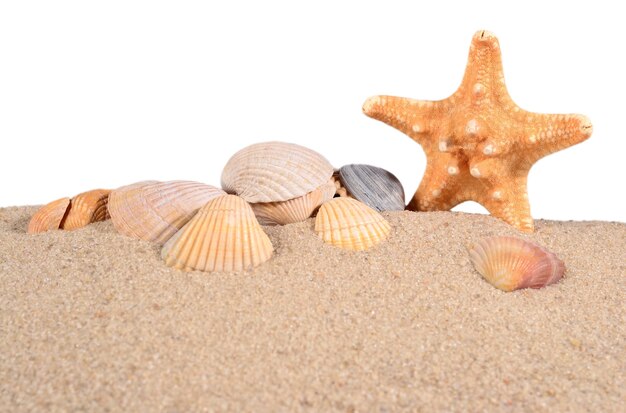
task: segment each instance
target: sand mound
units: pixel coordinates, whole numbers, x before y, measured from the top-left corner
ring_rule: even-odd
[[[457,213],[384,213],[393,226],[389,241],[367,252],[353,253],[324,245],[312,231],[313,221],[266,229],[276,249],[274,258],[252,272],[222,274],[186,273],[164,267],[156,246],[117,234],[109,221],[75,231],[29,235],[24,232],[34,207],[0,209],[0,406],[9,411],[108,410],[117,411],[380,411],[619,411],[626,399],[626,308],[626,223],[537,221],[533,239],[558,254],[567,263],[566,277],[557,284],[543,289],[503,293],[485,282],[469,263],[466,247],[472,240],[491,235],[519,235],[514,229],[488,216]]]

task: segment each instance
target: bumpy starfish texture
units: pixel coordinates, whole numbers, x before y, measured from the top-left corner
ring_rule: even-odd
[[[472,200],[481,204],[493,215],[523,231],[532,232],[534,227],[527,195],[527,175],[532,165],[544,156],[586,140],[592,134],[592,126],[587,117],[581,115],[539,114],[526,111],[518,107],[509,96],[504,81],[499,43],[494,35],[486,31],[479,31],[474,35],[463,80],[457,91],[446,100],[428,101],[389,96],[374,96],[366,100],[362,109],[366,115],[388,124],[406,134],[422,146],[428,159],[426,169],[418,190],[406,209],[420,211],[447,210],[464,201]]]

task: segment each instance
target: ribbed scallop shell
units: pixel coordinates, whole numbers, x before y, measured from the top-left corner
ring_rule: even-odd
[[[103,189],[96,189],[79,194],[71,199],[69,210],[65,219],[61,227],[66,230],[71,230],[83,227],[91,223],[105,220],[109,218],[107,207],[108,198],[111,191]]]
[[[29,223],[27,231],[29,233],[37,233],[59,229],[70,205],[70,198],[64,197],[49,203],[41,207],[32,217]]]
[[[226,192],[238,195],[250,203],[285,201],[302,196],[314,190],[328,181],[333,173],[333,168],[323,156],[312,150],[296,144],[280,142],[265,142],[249,146],[241,150],[231,157],[224,168],[221,179],[222,187]]]
[[[165,182],[151,181],[144,181],[113,190],[109,196],[108,210],[114,226],[119,233],[160,244],[164,243],[170,238],[192,218],[196,211],[213,198],[225,194],[221,189],[201,183],[190,181],[169,181]]]
[[[341,248],[353,250],[365,250],[379,243],[388,237],[391,227],[381,214],[361,202],[351,198],[333,198],[321,206],[318,212],[315,223],[315,231],[325,242]]]
[[[175,234],[164,246],[162,250],[162,257],[167,265],[176,268],[186,270],[197,270],[210,272],[217,271],[239,271],[257,266],[266,261],[271,257],[273,250],[271,242],[256,219],[254,213],[248,203],[239,197],[232,195],[225,195],[214,199],[201,208],[185,227]]]
[[[267,203],[258,203],[250,204],[258,220],[261,225],[283,225],[303,221],[310,217],[323,203],[333,198],[335,191],[335,183],[331,180],[306,195],[286,201]]]
[[[397,177],[385,169],[369,165],[359,164],[344,165],[339,170],[339,177],[341,184],[347,191],[348,195],[364,203],[378,211],[399,210],[405,210],[405,196],[403,187]]]
[[[540,288],[556,282],[561,279],[565,271],[565,265],[555,254],[531,242],[516,237],[491,237],[479,241],[469,249],[470,259],[478,272],[489,282],[496,287],[504,291],[511,291],[526,288]]]

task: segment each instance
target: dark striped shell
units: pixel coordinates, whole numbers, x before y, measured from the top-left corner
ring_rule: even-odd
[[[395,175],[385,169],[369,165],[361,164],[351,164],[343,166],[339,170],[339,177],[341,184],[347,191],[348,195],[364,203],[370,207],[378,211],[405,210],[405,198],[403,186]]]

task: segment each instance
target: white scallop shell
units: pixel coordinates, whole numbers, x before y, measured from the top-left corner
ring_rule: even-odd
[[[224,168],[221,179],[222,187],[226,192],[238,195],[250,203],[285,201],[302,196],[314,190],[329,181],[333,173],[333,167],[323,156],[312,150],[296,144],[281,142],[265,142],[249,146],[241,150],[231,157]]]
[[[215,197],[226,194],[220,189],[209,185],[191,181],[170,181],[166,182],[144,181],[113,190],[109,196],[108,209],[114,226],[120,233],[137,238],[161,244],[165,242],[189,221],[199,208]]]

